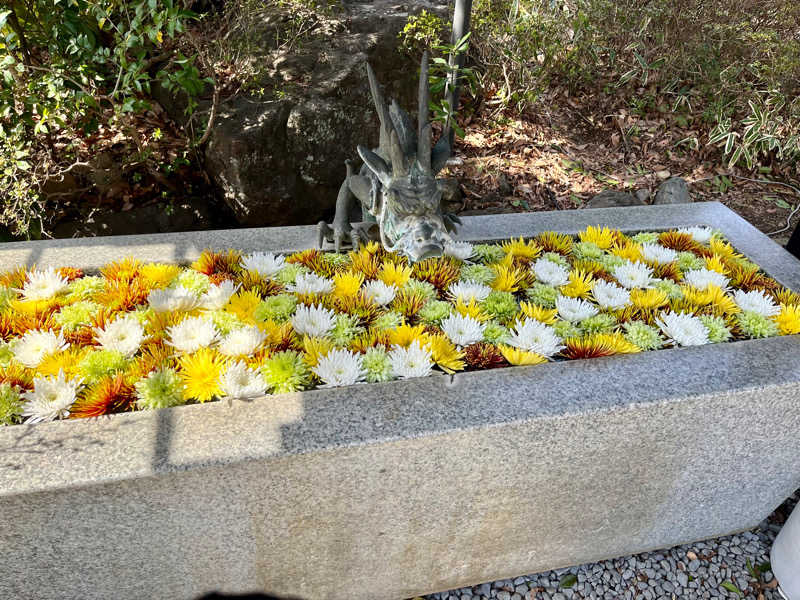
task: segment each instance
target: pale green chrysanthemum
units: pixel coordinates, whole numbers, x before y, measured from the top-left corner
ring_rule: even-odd
[[[72,331],[81,326],[89,325],[92,321],[92,317],[100,311],[101,306],[93,301],[82,300],[70,305],[65,306],[53,316],[55,322],[66,331]]]
[[[685,251],[678,254],[677,263],[680,270],[684,272],[690,270],[695,270],[705,268],[705,261],[691,252]]]
[[[232,331],[246,326],[246,324],[237,314],[222,310],[206,311],[204,315],[217,329],[222,336],[226,335]]]
[[[671,280],[655,280],[653,284],[654,288],[666,294],[670,300],[679,300],[684,296],[680,286]]]
[[[116,350],[100,349],[89,351],[77,365],[78,373],[82,379],[88,383],[91,383],[105,376],[124,369],[127,365],[128,361],[122,353]]]
[[[483,340],[493,344],[505,344],[511,336],[509,329],[493,320],[486,323],[483,334]]]
[[[142,409],[160,409],[180,405],[184,403],[183,383],[176,371],[170,368],[155,370],[139,380],[134,384],[137,398],[137,408]]]
[[[362,367],[366,374],[365,380],[371,383],[388,381],[393,379],[393,371],[391,361],[388,354],[384,348],[380,347],[373,347],[368,349],[362,357]]]
[[[493,290],[486,299],[480,302],[481,309],[490,316],[502,322],[512,320],[516,315],[519,309],[516,299],[512,293],[503,291]]]
[[[310,273],[310,269],[300,264],[294,263],[292,264],[288,264],[275,275],[275,280],[285,286],[286,285],[294,283],[298,275]]]
[[[576,258],[584,260],[595,260],[599,259],[605,255],[605,251],[596,244],[592,242],[577,242],[573,244],[572,249],[573,254]]]
[[[421,322],[427,325],[437,326],[446,318],[451,314],[452,306],[449,302],[437,300],[434,300],[427,302],[419,312],[418,316]]]
[[[657,243],[659,239],[659,234],[656,232],[641,232],[631,237],[634,241],[640,244],[651,243]]]
[[[482,264],[474,264],[470,265],[465,265],[461,268],[460,275],[460,281],[472,281],[479,284],[488,285],[496,278],[496,272],[490,268]]]
[[[708,337],[711,343],[718,343],[727,341],[731,339],[732,335],[723,318],[721,317],[709,315],[700,315],[699,318],[701,322],[705,325],[708,330]]]
[[[11,300],[13,300],[16,296],[15,292],[9,288],[4,286],[0,286],[0,314],[10,305]]]
[[[776,336],[780,333],[778,326],[774,321],[767,317],[752,311],[746,311],[736,315],[737,324],[748,338],[764,338]]]
[[[619,256],[612,254],[605,254],[602,256],[595,260],[603,266],[606,270],[611,271],[615,268],[625,264],[626,260]]]
[[[541,257],[567,269],[571,268],[569,261],[565,257],[558,253],[554,252],[545,252]]]
[[[759,270],[759,266],[746,258],[742,256],[735,256],[728,259],[730,262],[734,263],[742,268],[747,271],[751,272],[755,272]]]
[[[261,301],[254,311],[254,316],[256,320],[263,321],[271,320],[279,323],[283,323],[289,320],[295,311],[297,304],[297,298],[291,294],[279,294],[277,295],[268,297]]]
[[[272,393],[287,393],[299,391],[309,385],[311,374],[301,353],[291,350],[287,350],[273,355],[262,364],[260,371],[267,385]]]
[[[210,284],[208,276],[193,269],[188,268],[181,271],[181,272],[170,287],[183,287],[189,290],[199,297],[208,290]]]
[[[324,253],[322,258],[327,262],[335,267],[343,267],[349,264],[350,260],[346,254],[337,253],[333,252],[327,252],[329,253]]]
[[[10,363],[14,356],[11,344],[4,341],[0,339],[0,367],[7,367]]]
[[[143,326],[147,325],[150,317],[154,316],[156,311],[148,305],[149,306],[140,306],[127,314],[134,318],[135,318],[138,323]]]
[[[625,339],[643,350],[654,350],[662,347],[663,341],[659,331],[655,328],[641,321],[630,321],[623,325]]]
[[[581,330],[575,325],[567,321],[559,319],[552,326],[558,336],[563,339],[577,337],[581,337]]]
[[[474,253],[474,257],[481,262],[485,264],[490,264],[495,263],[503,259],[506,254],[501,246],[494,244],[478,244],[473,247]]]
[[[394,311],[388,311],[380,315],[375,319],[372,325],[377,331],[386,331],[394,329],[403,324],[404,320],[402,315]]]
[[[545,308],[552,309],[556,307],[556,299],[561,295],[557,288],[538,282],[534,282],[525,292],[529,300],[536,304]]]
[[[418,294],[427,300],[431,300],[437,296],[436,288],[428,282],[410,278],[403,287],[404,291],[414,294]]]
[[[68,293],[66,297],[69,301],[76,298],[83,299],[92,299],[100,292],[104,290],[105,286],[105,281],[103,277],[97,276],[86,276],[81,278],[77,278],[68,284]]]
[[[21,421],[23,409],[23,403],[19,394],[11,384],[3,382],[0,386],[0,426],[12,425]]]
[[[342,346],[346,346],[356,337],[365,331],[363,327],[359,326],[358,318],[348,314],[337,314],[335,318],[333,327],[328,335],[335,345]]]
[[[611,314],[601,312],[580,322],[579,327],[585,334],[604,333],[610,333],[617,324],[617,319]]]

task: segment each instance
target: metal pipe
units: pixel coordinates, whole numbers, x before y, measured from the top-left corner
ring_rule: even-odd
[[[449,135],[450,148],[453,149],[455,133],[450,121],[458,108],[459,96],[459,85],[458,76],[466,61],[466,52],[459,54],[451,54],[449,61],[451,69],[446,88],[445,94],[448,104],[449,114],[446,126],[446,131]],[[455,0],[451,40],[451,45],[455,47],[458,42],[469,33],[472,4],[472,0]]]

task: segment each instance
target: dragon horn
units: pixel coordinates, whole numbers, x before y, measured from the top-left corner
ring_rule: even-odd
[[[372,68],[369,63],[366,64],[370,90],[380,122],[381,128],[381,142],[389,141],[393,127],[390,117],[387,104],[384,99],[378,81]],[[379,144],[383,147],[383,143]]]
[[[429,63],[428,51],[423,53],[420,70],[419,89],[418,126],[418,139],[417,160],[425,173],[431,173],[431,152],[432,130],[429,120],[429,85],[428,81]]]

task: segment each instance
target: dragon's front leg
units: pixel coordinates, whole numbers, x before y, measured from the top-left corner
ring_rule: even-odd
[[[322,220],[318,226],[318,244],[321,249],[325,241],[332,242],[336,252],[341,252],[342,242],[354,244],[354,231],[349,219],[350,210],[356,198],[351,191],[349,183],[353,174],[352,162],[346,160],[347,170],[347,177],[342,184],[338,193],[334,218],[331,226]]]

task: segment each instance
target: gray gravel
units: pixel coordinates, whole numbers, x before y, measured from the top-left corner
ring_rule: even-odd
[[[602,600],[669,600],[726,598],[766,600],[782,600],[769,566],[769,552],[773,541],[792,506],[798,500],[796,495],[755,529],[735,535],[676,547],[666,550],[641,554],[484,584],[425,596],[425,600],[577,600],[581,599]]]

